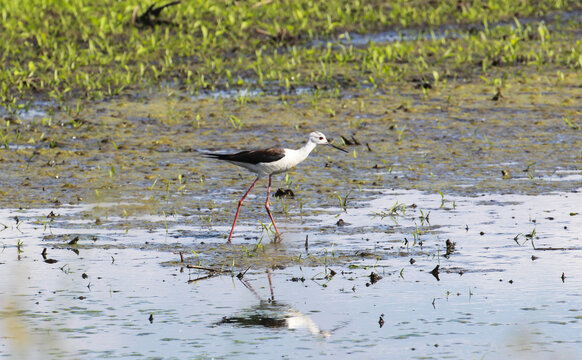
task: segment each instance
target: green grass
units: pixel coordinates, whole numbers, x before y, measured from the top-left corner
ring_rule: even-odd
[[[278,86],[284,89],[302,85],[351,86],[355,84],[377,87],[390,82],[409,80],[411,76],[420,76],[435,84],[450,78],[489,74],[492,67],[526,67],[539,68],[556,63],[576,70],[582,66],[582,44],[572,39],[572,34],[581,24],[566,21],[557,32],[540,23],[498,28],[487,26],[500,20],[509,21],[515,16],[533,17],[574,8],[575,1],[538,1],[498,0],[467,2],[449,1],[319,1],[187,1],[164,10],[160,17],[172,23],[151,27],[140,27],[130,24],[134,8],[141,3],[140,15],[148,4],[136,1],[40,0],[0,0],[0,57],[3,67],[0,77],[0,101],[10,113],[27,106],[27,101],[41,97],[64,103],[70,99],[102,99],[162,84],[174,84],[194,93],[202,89],[257,86]],[[442,24],[475,24],[480,26],[485,22],[485,29],[466,33],[462,38],[373,44],[357,47],[333,41],[346,32],[366,33],[388,29],[420,28],[425,31]],[[304,46],[316,39],[328,39],[335,44],[319,47]]]

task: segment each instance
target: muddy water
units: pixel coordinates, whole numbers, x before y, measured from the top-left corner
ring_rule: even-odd
[[[582,347],[579,339],[581,312],[579,260],[581,215],[580,132],[567,125],[563,118],[578,122],[574,75],[568,75],[548,93],[534,90],[535,82],[546,83],[546,78],[534,74],[529,85],[514,84],[501,102],[493,102],[490,88],[472,84],[443,84],[425,97],[419,90],[390,88],[343,92],[302,89],[290,94],[250,92],[191,95],[172,90],[91,105],[75,115],[39,108],[11,121],[8,134],[15,134],[0,151],[2,165],[0,281],[0,353],[6,358],[120,358],[127,357],[178,358],[285,357],[290,358],[373,357],[388,352],[399,358],[575,358]],[[310,130],[321,130],[350,151],[348,155],[320,147],[299,169],[276,179],[275,188],[292,188],[295,199],[274,199],[272,207],[285,241],[273,245],[263,208],[265,184],[260,183],[243,208],[231,247],[225,244],[236,201],[254,178],[244,171],[200,157],[198,152],[280,145],[298,148]],[[273,294],[269,286],[267,268],[271,273]],[[233,276],[247,270],[242,281]]]

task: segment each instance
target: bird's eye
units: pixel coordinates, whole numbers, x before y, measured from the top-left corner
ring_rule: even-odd
[[[319,137],[319,140],[323,140],[324,138],[323,137]]]

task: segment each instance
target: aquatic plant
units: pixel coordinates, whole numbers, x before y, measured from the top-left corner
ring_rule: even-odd
[[[336,197],[338,198],[340,207],[345,211],[347,211],[347,202],[349,197],[353,191],[353,189],[350,189],[346,195],[342,197],[341,195],[337,194]]]

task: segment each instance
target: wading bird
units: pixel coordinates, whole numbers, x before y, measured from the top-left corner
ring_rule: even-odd
[[[275,148],[270,148],[248,151],[243,151],[233,154],[228,154],[206,153],[205,156],[226,161],[235,165],[243,167],[257,174],[257,177],[248,190],[239,201],[232,228],[229,235],[228,242],[230,243],[242,204],[259,179],[268,175],[269,177],[265,207],[277,234],[277,238],[281,241],[281,237],[270,210],[269,201],[271,186],[272,175],[284,172],[294,167],[306,159],[312,150],[318,145],[328,145],[344,152],[348,152],[347,151],[328,142],[324,134],[320,132],[311,132],[307,143],[299,149]]]

